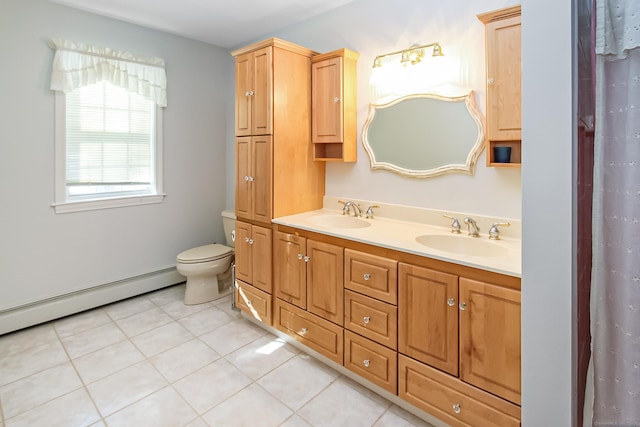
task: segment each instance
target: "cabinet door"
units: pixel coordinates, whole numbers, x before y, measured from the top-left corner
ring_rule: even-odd
[[[344,322],[343,269],[344,264],[343,255],[344,248],[334,245],[308,240],[306,252],[308,256],[307,269],[307,310],[330,321],[342,326]]]
[[[339,143],[343,142],[342,86],[342,75],[343,59],[338,57],[318,62],[312,64],[312,141],[315,143]]]
[[[253,178],[250,183],[251,187],[252,211],[252,219],[270,224],[272,217],[272,136],[259,136],[257,137],[252,137],[252,176]]]
[[[252,97],[251,92],[253,89],[253,53],[251,52],[236,57],[235,74],[236,85],[235,86],[235,136],[246,136],[251,135],[251,123]]]
[[[460,311],[460,379],[517,404],[520,404],[521,375],[521,295],[519,291],[500,287],[482,282],[460,278],[460,302],[465,309]]]
[[[272,294],[272,288],[272,230],[264,227],[252,226],[252,237],[253,241],[252,250],[252,265],[253,281],[251,284],[255,287],[267,293]]]
[[[236,183],[235,206],[235,210],[237,218],[252,219],[252,214],[251,179],[252,175],[251,168],[252,152],[251,137],[238,137],[236,140]]]
[[[253,265],[251,240],[252,238],[251,225],[240,221],[236,221],[235,228],[236,235],[235,246],[235,270],[236,278],[247,283],[252,283],[252,263]]]
[[[486,27],[487,37],[487,74],[488,81],[487,90],[488,110],[487,114],[488,124],[488,139],[493,141],[500,140],[505,141],[521,139],[521,33],[520,16],[509,18],[488,23]]]
[[[457,276],[403,263],[399,263],[399,294],[398,307],[399,327],[398,347],[400,352],[449,373],[453,375],[458,375],[458,308],[456,303],[458,294],[458,280]]]
[[[253,52],[253,85],[252,108],[252,135],[269,135],[273,133],[272,129],[273,125],[273,110],[272,112],[273,98],[272,47],[266,47]]]
[[[306,239],[301,237],[276,231],[274,234],[274,244],[273,248],[274,264],[274,278],[276,297],[306,310],[307,295],[306,280],[306,265],[304,258],[306,251]]]

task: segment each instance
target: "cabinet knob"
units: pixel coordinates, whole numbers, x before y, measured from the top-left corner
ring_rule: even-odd
[[[467,305],[465,302],[461,302],[459,305],[459,309],[462,311],[464,311],[466,309]]]
[[[302,335],[306,334],[308,331],[309,330],[305,327],[303,327],[302,329],[301,327],[300,334]]]
[[[369,273],[365,274],[364,273],[363,277],[365,281],[366,281],[370,280],[371,276],[371,274],[367,274]]]
[[[455,306],[455,299],[453,298],[448,298],[447,301],[447,305],[451,307]]]
[[[338,103],[340,102],[340,98],[338,97],[334,97],[333,101],[335,102],[333,103]]]
[[[300,253],[298,253],[297,256],[298,259],[301,260],[303,259],[303,255]]]
[[[250,300],[246,300],[246,302],[248,306],[252,306],[252,301]]]
[[[461,405],[459,404],[455,404],[454,403],[453,408],[454,413],[459,414],[461,411]]]
[[[369,367],[370,365],[370,361],[369,359],[365,359],[363,362],[363,364],[365,367]]]
[[[304,262],[308,262],[307,263],[310,261],[310,257],[308,256],[304,256]]]
[[[488,83],[489,85],[493,85],[495,82],[496,81],[492,78],[488,78]]]
[[[245,92],[245,96],[253,96],[254,94],[254,92],[250,90]]]
[[[254,177],[250,176],[245,176],[244,179],[245,180],[243,181],[250,182],[254,181]]]
[[[370,316],[364,316],[363,319],[364,324],[368,324],[370,321]]]

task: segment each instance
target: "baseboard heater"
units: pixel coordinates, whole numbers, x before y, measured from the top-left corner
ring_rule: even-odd
[[[73,314],[169,286],[180,283],[185,281],[184,277],[179,274],[174,267],[169,268],[85,289],[0,311],[0,335]]]

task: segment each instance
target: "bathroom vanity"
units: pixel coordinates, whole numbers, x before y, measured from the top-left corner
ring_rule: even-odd
[[[374,219],[342,215],[340,210],[322,209],[273,219],[272,255],[273,295],[266,294],[256,301],[240,284],[236,291],[237,304],[252,318],[334,367],[340,367],[352,377],[387,397],[392,396],[453,426],[520,426],[520,244],[518,223],[502,230],[500,240],[489,240],[487,232],[499,218],[476,218],[481,231],[480,237],[470,237],[464,228],[460,234],[451,233],[448,220],[441,213],[423,209],[382,205]],[[325,206],[339,206],[336,200],[326,196]]]

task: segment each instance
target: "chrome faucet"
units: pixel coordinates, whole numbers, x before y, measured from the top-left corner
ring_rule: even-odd
[[[461,226],[458,219],[455,217],[444,214],[443,217],[448,218],[452,220],[451,228],[451,232],[455,234],[459,234],[461,233],[460,228],[461,230]]]
[[[489,239],[494,240],[500,240],[500,230],[497,228],[500,226],[510,226],[510,222],[506,222],[502,223],[497,223],[493,224],[489,231]]]
[[[468,228],[468,232],[469,236],[476,237],[480,236],[479,235],[479,228],[475,220],[469,217],[468,217],[464,219],[464,223],[467,224]]]
[[[357,217],[361,217],[362,213],[361,209],[357,203],[350,201],[345,202],[343,201],[338,201],[338,203],[340,203],[344,205],[342,211],[343,209],[343,215],[349,215],[350,207],[352,207],[354,212],[354,216]]]
[[[368,219],[372,219],[374,218],[374,214],[373,210],[374,208],[378,208],[381,206],[375,205],[370,205],[366,211],[366,218]]]

